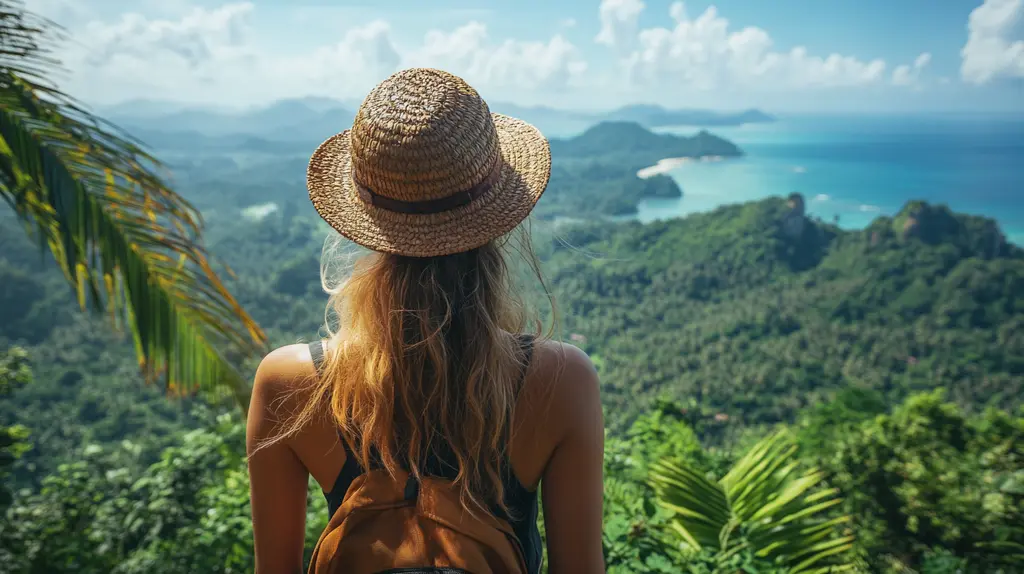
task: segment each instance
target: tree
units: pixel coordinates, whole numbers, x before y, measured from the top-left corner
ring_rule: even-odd
[[[836,490],[820,488],[825,474],[815,469],[803,469],[795,457],[796,444],[786,431],[780,431],[759,442],[720,480],[715,482],[686,465],[664,460],[652,464],[651,481],[661,504],[674,512],[673,527],[685,545],[695,551],[715,551],[718,563],[730,566],[740,554],[783,567],[791,574],[804,573],[824,574],[853,571],[856,565],[848,558],[855,537],[841,531],[841,525],[849,521],[849,516],[830,516],[828,510],[841,503]]]
[[[875,562],[893,562],[925,572],[924,566],[938,550],[966,563],[962,572],[1019,572],[1024,564],[1024,457],[1024,416],[992,409],[970,416],[946,398],[942,390],[913,395],[890,413],[869,418],[858,425],[807,429],[815,434],[834,437],[830,451],[820,451],[814,462],[828,473],[830,483],[844,492],[843,511],[855,517],[854,524],[862,551]]]
[[[28,433],[22,425],[4,426],[0,425],[0,514],[1,516],[13,499],[7,483],[8,476],[14,463],[27,446],[25,439]],[[16,347],[5,351],[0,357],[0,399],[4,399],[13,393],[19,388],[31,382],[32,375],[27,362],[27,355],[23,349]]]
[[[163,166],[128,135],[97,118],[48,79],[61,65],[52,57],[52,45],[63,34],[56,24],[30,13],[18,0],[0,0],[0,194],[34,238],[47,247],[73,289],[82,308],[108,312],[117,326],[126,325],[132,334],[140,366],[148,381],[160,380],[171,393],[186,393],[201,389],[218,394],[228,390],[245,409],[248,387],[235,365],[242,359],[264,351],[265,335],[225,288],[200,241],[203,220],[197,210],[170,188],[160,174]]]

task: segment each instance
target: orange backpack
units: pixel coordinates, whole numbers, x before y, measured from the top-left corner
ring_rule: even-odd
[[[458,492],[448,479],[425,476],[419,480],[405,471],[393,479],[385,470],[371,470],[355,478],[319,539],[309,565],[308,574],[527,574],[527,568],[522,546],[507,521],[480,510],[471,514],[462,506]],[[322,343],[310,344],[315,366],[320,370],[323,357]]]

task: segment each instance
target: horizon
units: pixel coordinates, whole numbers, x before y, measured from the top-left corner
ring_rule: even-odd
[[[862,114],[1021,114],[1024,106],[1024,0],[982,0],[941,4],[911,0],[894,7],[877,0],[826,8],[808,0],[782,0],[769,6],[738,0],[680,2],[628,0],[572,0],[554,7],[534,0],[480,2],[473,8],[457,0],[444,0],[429,10],[408,0],[394,0],[385,8],[347,2],[329,5],[320,0],[227,2],[214,0],[105,0],[84,6],[74,0],[28,0],[26,7],[65,26],[70,38],[55,53],[68,71],[64,89],[92,107],[107,108],[148,101],[193,108],[254,109],[280,101],[313,97],[336,99],[352,110],[374,85],[399,69],[422,66],[441,68],[463,77],[490,102],[593,113],[634,105],[721,111],[761,110],[773,115]]]
[[[523,105],[498,99],[488,101],[492,106],[513,106],[527,110],[546,110],[558,112],[595,115],[595,124],[610,121],[632,121],[602,119],[599,115],[632,107],[651,106],[670,111],[688,111],[717,113],[725,115],[747,112],[761,112],[773,117],[775,122],[793,119],[853,117],[882,117],[895,116],[905,118],[976,118],[1007,119],[1024,121],[1024,108],[999,110],[977,109],[897,110],[843,110],[779,112],[761,107],[740,108],[736,107],[694,107],[682,106],[674,107],[642,101],[635,101],[604,108],[580,108],[553,106],[542,104]],[[291,102],[305,103],[311,100],[329,100],[340,105],[330,108],[356,112],[361,102],[320,96],[297,96],[277,99],[268,102],[230,108],[213,104],[194,104],[186,102],[145,98],[128,99],[95,107],[102,113],[115,112],[122,116],[131,117],[132,113],[124,113],[124,108],[141,105],[164,108],[153,115],[158,116],[180,111],[203,112],[226,115],[241,115],[268,109],[276,105]],[[715,126],[708,126],[713,130]]]

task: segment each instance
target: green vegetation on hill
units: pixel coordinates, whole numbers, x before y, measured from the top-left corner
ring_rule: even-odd
[[[638,418],[627,432],[609,437],[605,447],[604,551],[609,574],[646,574],[758,572],[762,574],[829,573],[816,568],[832,563],[850,566],[842,572],[949,574],[1013,574],[1024,564],[1022,461],[1024,438],[1024,413],[1014,416],[994,410],[970,416],[937,393],[915,395],[889,412],[862,411],[860,405],[881,402],[881,396],[846,393],[834,403],[809,409],[798,423],[775,438],[775,454],[764,460],[788,463],[783,466],[750,466],[761,444],[726,448],[702,448],[680,405],[663,401]],[[0,528],[0,571],[13,573],[176,574],[187,572],[251,573],[254,565],[244,452],[244,423],[234,414],[213,419],[200,414],[207,422],[201,429],[177,431],[173,443],[148,465],[138,465],[139,446],[131,441],[79,448],[35,490],[18,495]],[[747,519],[749,508],[720,529],[723,537],[705,538],[698,548],[672,524],[683,517],[672,508],[706,509],[707,500],[682,497],[650,483],[649,471],[667,465],[692,472],[692,480],[717,481],[734,464],[759,486],[738,499],[786,522],[801,520],[817,533],[819,561],[806,570],[795,565],[815,550],[799,537],[786,537],[790,545],[763,553],[772,531]],[[324,498],[312,483],[307,510],[307,553],[328,521]],[[806,494],[800,504],[776,504],[776,495],[798,491]],[[816,508],[825,515],[812,520],[808,511],[824,496],[841,504]],[[808,478],[798,485],[791,469]]]
[[[639,170],[654,165],[662,159],[687,157],[694,158],[709,156],[734,157],[743,154],[735,144],[704,131],[690,137],[653,133],[633,122],[605,122],[592,127],[577,137],[563,140],[554,139],[550,141],[553,163],[549,186],[537,209],[538,217],[564,216],[574,218],[613,215],[627,215],[636,213],[637,204],[643,199],[680,197],[682,193],[675,181],[667,175],[657,175],[644,179],[637,176]]]
[[[652,468],[685,468],[714,485],[761,439],[788,426],[801,475],[821,469],[811,490],[837,488],[840,501],[822,520],[852,516],[850,526],[823,529],[829,541],[855,535],[854,548],[840,557],[865,572],[937,574],[1017,572],[1024,557],[1023,413],[1020,409],[1024,366],[1024,253],[1005,241],[994,222],[917,201],[855,233],[806,217],[801,196],[735,205],[674,221],[609,223],[603,215],[629,213],[643,197],[670,197],[680,192],[669,177],[638,179],[635,171],[666,157],[740,154],[733,145],[705,133],[689,138],[655,135],[629,123],[609,123],[552,145],[555,156],[551,184],[539,207],[534,240],[562,315],[563,337],[589,351],[603,379],[608,426],[605,550],[610,572],[791,572],[754,551],[757,529],[736,526],[743,547],[687,546],[674,525],[682,523],[647,481]],[[243,572],[253,567],[240,420],[226,405],[209,405],[198,399],[169,401],[142,382],[132,348],[103,318],[81,315],[63,276],[10,218],[0,213],[0,351],[0,438],[0,470],[14,494],[0,538],[0,572]],[[327,229],[311,210],[302,183],[303,157],[213,155],[177,158],[178,187],[205,212],[207,248],[234,272],[223,274],[229,290],[265,331],[273,346],[315,338],[327,299],[320,289],[319,257]],[[325,519],[322,500],[311,488],[309,539],[314,540]],[[590,221],[568,227],[543,221],[556,214]],[[786,477],[765,476],[781,490]],[[250,360],[239,364],[244,373],[256,369]]]
[[[584,347],[601,361],[606,401],[625,423],[644,410],[650,399],[663,394],[700,405],[701,424],[711,428],[771,424],[791,420],[801,408],[829,399],[837,390],[851,385],[880,390],[894,402],[916,391],[944,387],[961,405],[1014,407],[1020,400],[1024,378],[1024,259],[1021,250],[1003,242],[991,220],[949,213],[948,209],[913,203],[892,219],[881,217],[865,231],[847,232],[807,218],[783,199],[771,199],[661,223],[578,227],[556,246],[549,267],[568,333],[586,341]],[[899,222],[915,212],[920,230],[904,232]],[[728,425],[713,422],[715,413],[729,417]]]
[[[691,137],[653,133],[633,122],[605,122],[594,126],[573,138],[551,140],[553,162],[550,183],[535,212],[540,219],[563,217],[576,219],[636,214],[637,206],[643,199],[680,197],[682,192],[674,180],[666,175],[655,175],[642,180],[636,172],[667,158],[716,156],[737,157],[743,153],[735,144],[702,130]],[[173,157],[177,185],[184,195],[206,212],[227,206],[242,208],[273,201],[283,207],[288,204],[303,205],[307,202],[304,180],[309,151],[317,142],[306,145],[278,141],[272,142],[246,136],[194,137],[192,133],[150,134],[159,146]]]
[[[917,202],[859,232],[844,231],[802,215],[799,196],[737,205],[667,223],[580,224],[554,236],[540,224],[536,245],[563,312],[564,336],[589,351],[601,372],[610,430],[606,492],[606,555],[612,572],[678,572],[683,563],[694,572],[713,572],[724,563],[784,572],[745,550],[726,559],[720,551],[682,547],[668,511],[645,480],[653,462],[672,459],[714,479],[721,478],[753,443],[780,423],[794,430],[801,467],[822,469],[824,485],[838,488],[842,504],[833,512],[853,517],[854,559],[867,572],[898,573],[905,566],[930,574],[1016,571],[1005,565],[1021,554],[1024,462],[1024,410],[1018,416],[1024,371],[1024,258],[1020,249],[1005,243],[993,222]],[[11,507],[19,527],[0,531],[0,551],[26,553],[25,540],[68,538],[71,549],[53,559],[69,559],[97,537],[124,544],[80,572],[131,571],[165,561],[167,573],[203,567],[228,572],[251,567],[244,467],[224,437],[241,431],[195,403],[165,401],[139,381],[130,348],[120,345],[103,323],[77,314],[62,279],[40,260],[35,249],[0,232],[6,261],[0,284],[23,286],[3,291],[7,308],[23,308],[20,320],[0,326],[0,338],[27,345],[36,380],[0,401],[0,423],[25,425],[32,448],[15,463],[16,486],[29,488]],[[227,213],[210,217],[209,246],[236,271],[229,287],[277,345],[315,337],[326,299],[319,291],[318,256],[326,228],[306,210],[291,206],[252,220]],[[165,531],[138,535],[113,517],[124,508],[149,508],[154,504],[184,505]],[[74,488],[85,488],[81,500],[100,501],[96,511],[57,505]],[[311,538],[322,524],[322,504],[311,489]],[[197,453],[208,447],[222,453],[217,464]],[[170,494],[146,485],[170,479]],[[140,524],[151,524],[158,516],[141,513]],[[28,517],[50,516],[44,524]]]
[[[667,157],[740,154],[734,145],[703,132],[691,138],[654,135],[636,124],[608,121],[570,140],[555,140],[552,183],[537,213],[592,221],[572,228],[541,222],[534,235],[564,315],[564,336],[588,350],[602,375],[609,427],[605,458],[604,553],[609,573],[776,574],[1008,574],[1024,572],[1024,251],[1007,243],[994,222],[916,201],[854,233],[806,217],[800,195],[726,207],[699,216],[648,225],[593,222],[632,212],[643,198],[679,196],[679,188],[666,176],[640,180],[635,171]],[[45,80],[54,63],[42,42],[52,25],[25,14],[21,4],[1,1],[0,29],[13,47],[0,64],[1,193],[15,211],[0,218],[0,574],[252,572],[254,564],[242,417],[237,406],[206,397],[169,400],[143,381],[139,368],[204,388],[255,370],[257,357],[203,345],[205,328],[230,338],[212,299],[232,303],[193,237],[201,227],[188,204],[139,166],[154,160],[98,124]],[[326,226],[313,215],[300,183],[305,156],[283,138],[236,130],[238,126],[297,134],[334,130],[323,118],[348,114],[328,99],[287,102],[232,118],[179,110],[163,143],[173,153],[179,190],[198,199],[211,227],[205,238],[231,290],[277,345],[316,338],[324,307],[317,269]],[[311,549],[327,519],[324,498],[311,482],[307,510],[307,549]],[[614,116],[647,125],[676,120],[686,112],[634,105]],[[142,354],[103,317],[81,313],[77,299],[126,316]],[[218,122],[204,142],[180,132]],[[33,246],[16,219],[47,235]],[[117,282],[124,282],[128,307],[118,306]],[[155,348],[182,361],[153,362]],[[197,266],[213,283],[196,281]]]

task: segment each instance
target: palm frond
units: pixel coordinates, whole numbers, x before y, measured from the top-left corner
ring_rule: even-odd
[[[849,520],[849,516],[830,516],[828,512],[841,502],[835,490],[822,488],[823,474],[817,470],[802,468],[795,456],[796,448],[791,436],[784,431],[769,436],[750,449],[720,481],[713,482],[695,470],[671,461],[659,461],[651,465],[649,480],[663,506],[674,512],[673,527],[685,544],[695,549],[712,548],[724,559],[748,549],[759,557],[785,564],[795,574],[845,572],[853,568],[846,558],[853,544],[853,537],[842,533],[841,528]]]
[[[223,285],[200,242],[202,223],[199,213],[157,174],[162,166],[132,139],[94,117],[47,81],[47,73],[57,65],[50,57],[46,42],[53,24],[25,12],[18,2],[0,1],[0,194],[49,250],[72,287],[82,308],[107,311],[117,324],[126,323],[133,336],[140,366],[148,382],[160,380],[171,393],[230,391],[245,409],[248,386],[233,363],[263,351],[266,337]]]

